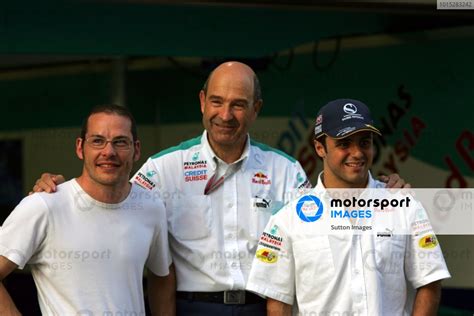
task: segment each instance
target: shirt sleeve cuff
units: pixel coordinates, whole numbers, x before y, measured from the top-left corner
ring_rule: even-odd
[[[22,253],[22,252],[17,250],[8,248],[1,245],[0,246],[0,255],[4,256],[6,258],[17,265],[19,269],[23,269],[27,262],[25,257]]]
[[[417,289],[430,283],[444,279],[451,278],[450,272],[446,271],[440,271],[436,273],[434,273],[424,278],[421,280],[416,280],[412,282],[413,286]]]
[[[294,296],[286,295],[272,289],[262,287],[256,284],[252,283],[249,282],[246,287],[247,290],[272,299],[277,300],[289,305],[293,305],[294,301]]]

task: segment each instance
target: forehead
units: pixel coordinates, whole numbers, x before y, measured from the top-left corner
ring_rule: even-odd
[[[243,72],[231,71],[218,71],[211,76],[208,85],[207,94],[210,96],[216,96],[234,98],[238,98],[253,99],[253,94],[254,84],[252,75]]]
[[[92,115],[88,118],[87,131],[87,136],[94,135],[101,135],[106,137],[125,136],[132,136],[131,129],[131,122],[129,118],[113,113],[105,113],[96,113]]]

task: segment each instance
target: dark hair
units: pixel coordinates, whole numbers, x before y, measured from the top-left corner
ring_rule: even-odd
[[[92,109],[87,116],[83,122],[80,137],[84,139],[87,132],[88,126],[88,118],[94,114],[101,113],[114,114],[128,118],[131,122],[131,130],[133,141],[136,141],[138,137],[137,132],[136,123],[134,118],[130,111],[125,107],[114,104],[106,104],[102,105],[98,105],[92,108]]]
[[[256,102],[260,100],[262,100],[262,96],[261,87],[259,81],[259,80],[256,74],[254,74],[253,77],[254,89],[253,94],[254,98],[254,102]],[[214,69],[209,75],[206,80],[202,88],[202,89],[206,95],[207,93],[208,83],[211,77],[214,72]]]

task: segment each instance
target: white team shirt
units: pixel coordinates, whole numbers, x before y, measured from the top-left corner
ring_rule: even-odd
[[[419,244],[422,238],[435,238],[432,230],[424,231],[422,236],[386,234],[335,234],[320,234],[327,223],[322,217],[320,221],[306,222],[300,219],[297,212],[299,198],[288,204],[271,218],[262,235],[246,289],[291,305],[295,304],[301,315],[327,315],[335,313],[342,315],[410,315],[412,308],[416,288],[438,280],[450,277],[439,244],[434,247],[421,248]],[[369,175],[368,188],[386,187],[383,183],[376,181]],[[311,191],[315,196],[325,191],[320,177],[317,186]]]
[[[142,286],[143,270],[146,265],[155,275],[164,276],[168,274],[171,261],[168,244],[166,219],[164,205],[141,187],[133,185],[128,197],[122,202],[117,204],[102,203],[91,198],[74,179],[58,186],[58,190],[56,194],[37,193],[23,199],[5,221],[0,230],[0,254],[17,264],[21,270],[27,263],[32,265],[32,274],[37,287],[41,312],[45,315],[89,315],[122,314],[145,315],[144,300]]]
[[[131,180],[149,189],[158,188],[166,206],[170,236],[170,246],[177,277],[177,290],[182,291],[219,291],[245,288],[246,283],[259,237],[272,213],[277,210],[290,199],[292,191],[299,186],[305,186],[309,183],[303,170],[297,161],[283,153],[265,145],[248,140],[244,152],[238,161],[228,165],[218,159],[208,143],[206,130],[202,135],[152,156]],[[234,169],[219,188],[208,195],[204,194],[206,184],[216,171],[219,163],[219,175],[229,168]]]

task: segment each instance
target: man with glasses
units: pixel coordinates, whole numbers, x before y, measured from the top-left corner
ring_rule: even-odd
[[[83,162],[82,175],[58,186],[56,194],[37,193],[25,198],[8,217],[0,230],[0,280],[4,278],[19,266],[22,270],[27,263],[32,265],[32,274],[38,289],[40,307],[43,315],[145,315],[142,283],[144,266],[148,267],[149,296],[154,314],[174,314],[174,288],[163,288],[166,280],[175,277],[170,272],[171,257],[168,246],[166,214],[163,203],[141,187],[130,183],[129,178],[133,163],[139,159],[140,149],[134,118],[125,108],[114,105],[105,105],[94,108],[85,121],[80,136],[76,141],[76,154]],[[0,282],[0,315],[15,315],[20,314],[4,287]]]

